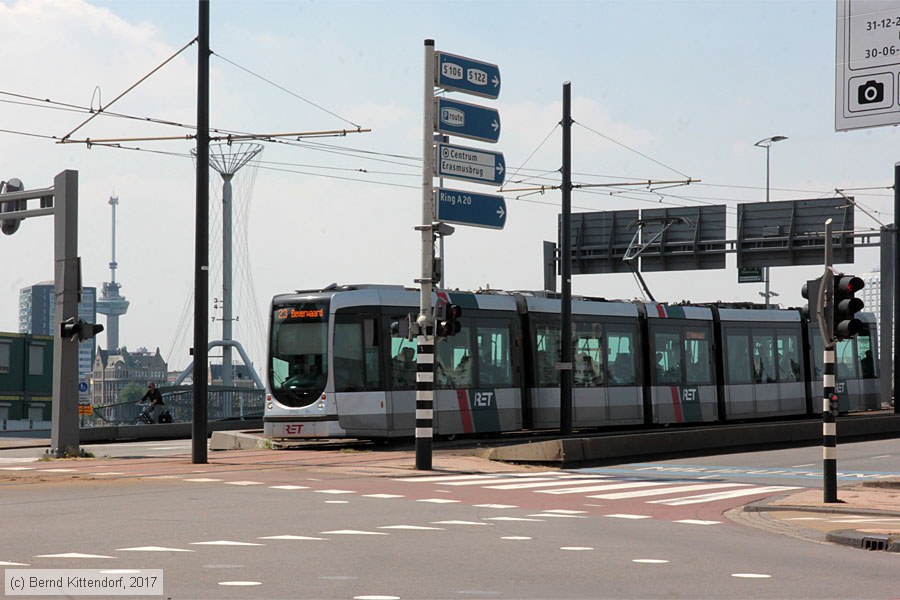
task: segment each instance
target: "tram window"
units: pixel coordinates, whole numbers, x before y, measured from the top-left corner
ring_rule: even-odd
[[[655,367],[655,379],[657,384],[676,384],[681,383],[681,359],[682,347],[680,331],[675,332],[659,331],[654,333]]]
[[[729,332],[725,338],[728,376],[728,383],[733,384],[743,384],[752,383],[754,379],[751,374],[751,367],[749,337],[749,333],[745,330],[742,332]]]
[[[778,373],[777,380],[780,382],[791,382],[798,381],[800,377],[799,346],[799,339],[798,334],[779,331],[776,337],[777,344],[778,368]]]
[[[560,327],[547,324],[536,324],[535,329],[535,346],[537,355],[538,387],[559,387],[559,371],[554,367],[560,358]]]
[[[711,382],[710,356],[710,333],[705,329],[696,329],[690,328],[685,331],[684,348],[684,359],[687,384],[705,384]]]
[[[776,381],[774,342],[772,334],[768,333],[757,332],[752,335],[754,379],[756,383],[772,383]]]
[[[838,379],[855,379],[859,378],[859,374],[857,370],[857,360],[855,354],[855,345],[853,339],[839,340],[835,345],[836,375]]]
[[[872,348],[872,340],[867,329],[857,336],[857,353],[860,359],[859,362],[861,378],[877,378],[877,367]]]
[[[812,377],[814,381],[821,381],[823,374],[823,358],[824,346],[823,341],[815,324],[810,329],[811,338],[812,365],[813,370]]]
[[[635,362],[635,348],[634,344],[635,334],[633,329],[618,330],[608,326],[606,335],[607,347],[607,363],[609,370],[609,385],[636,385]]]
[[[449,389],[463,389],[473,387],[474,377],[473,369],[471,367],[472,353],[469,342],[471,328],[469,323],[463,320],[460,333],[437,341],[435,345],[434,384],[436,388]]]
[[[476,345],[478,360],[478,381],[480,386],[487,387],[512,387],[511,340],[509,322],[501,319],[484,319],[478,318],[476,322]]]
[[[376,389],[380,387],[380,374],[377,335],[374,318],[357,315],[346,315],[338,313],[335,320],[333,355],[334,377],[336,391],[358,391],[368,389]]]
[[[604,381],[603,375],[604,373],[601,325],[598,323],[578,322],[573,324],[573,386],[578,387],[592,387],[602,385]]]

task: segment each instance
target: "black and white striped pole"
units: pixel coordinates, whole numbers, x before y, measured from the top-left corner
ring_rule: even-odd
[[[432,299],[434,256],[434,208],[433,165],[434,159],[433,144],[434,122],[434,40],[426,39],[424,45],[423,128],[422,226],[417,227],[421,234],[421,278],[416,281],[420,286],[420,310],[416,323],[418,352],[417,357],[415,427],[415,467],[420,470],[432,470],[434,349]]]
[[[819,321],[824,344],[823,367],[823,402],[822,406],[823,422],[823,486],[825,503],[837,503],[837,445],[835,416],[837,412],[837,401],[835,395],[835,374],[834,303],[834,277],[832,272],[833,254],[832,219],[827,219],[825,226],[825,272],[820,288],[820,295],[824,295],[824,302],[818,303],[823,312]]]

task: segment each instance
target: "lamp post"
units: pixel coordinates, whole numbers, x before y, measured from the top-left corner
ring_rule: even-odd
[[[766,152],[766,201],[768,204],[770,197],[770,148],[773,143],[789,139],[785,136],[779,135],[763,139],[753,145],[757,147],[765,148]],[[765,308],[768,309],[770,305],[770,296],[775,294],[770,294],[770,276],[768,265],[765,269]]]

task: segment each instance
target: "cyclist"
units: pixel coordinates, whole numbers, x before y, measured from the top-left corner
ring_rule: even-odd
[[[142,404],[149,399],[150,403],[148,407],[144,408],[143,412],[153,423],[157,422],[156,415],[158,411],[157,407],[164,406],[164,404],[161,393],[156,387],[155,382],[147,382],[148,390],[142,397],[138,404]]]

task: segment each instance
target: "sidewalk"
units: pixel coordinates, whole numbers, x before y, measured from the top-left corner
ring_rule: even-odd
[[[837,489],[837,503],[825,503],[822,489],[813,489],[748,504],[729,515],[738,522],[802,538],[837,543],[868,550],[878,550],[900,552],[900,478],[884,480],[871,481],[850,487]]]

